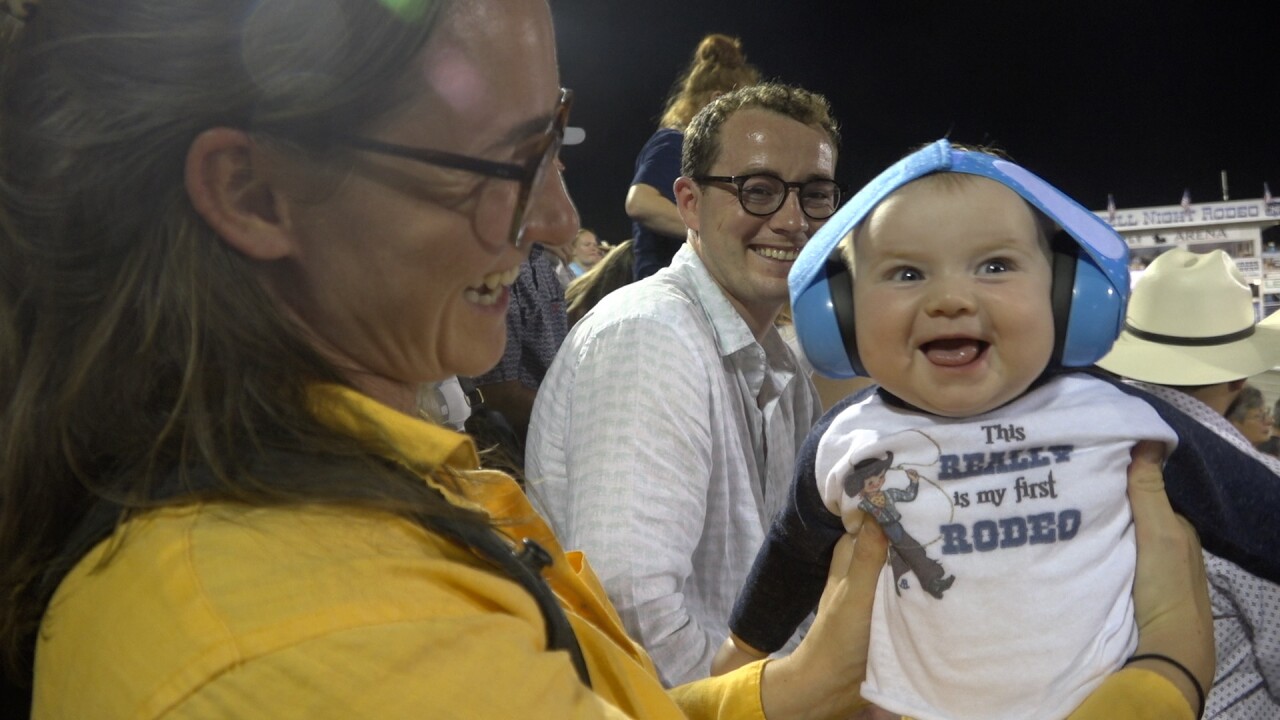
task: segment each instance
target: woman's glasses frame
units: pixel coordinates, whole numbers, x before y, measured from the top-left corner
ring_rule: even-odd
[[[551,120],[536,149],[523,164],[499,162],[445,151],[411,147],[358,136],[344,136],[338,140],[338,144],[358,150],[407,159],[431,165],[470,172],[488,177],[520,182],[519,193],[513,209],[507,240],[516,247],[521,247],[525,218],[533,193],[541,184],[549,169],[555,162],[563,142],[573,98],[572,90],[561,88],[559,98]]]

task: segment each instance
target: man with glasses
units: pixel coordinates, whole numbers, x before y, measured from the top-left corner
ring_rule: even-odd
[[[646,645],[666,683],[673,685],[708,675],[713,655],[727,636],[731,607],[761,544],[769,520],[784,503],[797,450],[819,414],[818,395],[774,325],[788,298],[787,275],[800,249],[840,204],[841,188],[834,180],[838,133],[825,98],[798,88],[764,83],[724,94],[697,114],[685,133],[681,177],[675,184],[677,207],[688,228],[688,241],[667,269],[609,295],[569,333],[540,389],[530,428],[526,468],[528,492],[568,548],[586,550],[632,636]]]

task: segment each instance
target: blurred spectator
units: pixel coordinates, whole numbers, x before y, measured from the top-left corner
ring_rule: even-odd
[[[570,259],[568,267],[576,278],[581,276],[600,261],[604,255],[604,249],[601,245],[596,234],[588,229],[582,227],[569,247]]]
[[[560,284],[562,291],[566,289],[576,276],[571,266],[573,259],[573,253],[570,244],[551,247],[544,247],[548,257],[548,261],[554,269],[554,273]]]
[[[1257,446],[1259,450],[1270,455],[1280,458],[1280,399],[1278,399],[1273,406],[1272,411],[1272,428],[1270,438]]]
[[[1256,447],[1261,445],[1270,439],[1272,427],[1272,417],[1261,391],[1255,386],[1246,384],[1227,409],[1225,416],[1238,431],[1251,443]]]
[[[641,279],[668,265],[686,238],[686,228],[675,206],[673,183],[680,176],[681,156],[684,129],[699,110],[718,95],[759,81],[760,75],[756,68],[746,63],[740,40],[721,34],[709,34],[701,40],[690,63],[676,82],[668,99],[656,133],[645,144],[637,157],[635,174],[625,202],[626,213],[633,221],[635,263],[634,278]]]
[[[565,294],[567,304],[568,322],[571,327],[609,293],[632,282],[634,256],[633,252],[634,242],[631,238],[608,250],[601,260],[571,283]]]

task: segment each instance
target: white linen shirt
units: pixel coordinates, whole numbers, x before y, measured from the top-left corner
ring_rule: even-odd
[[[708,676],[713,655],[728,635],[728,618],[774,514],[784,505],[798,449],[820,413],[816,390],[774,328],[759,341],[687,244],[663,271],[611,293],[572,329],[541,385],[533,411],[526,453],[527,490],[535,507],[547,518],[566,548],[585,550],[630,634],[647,648],[667,685],[673,685]]]
[[[1204,719],[1209,720],[1253,720],[1261,718],[1280,718],[1280,585],[1253,575],[1231,562],[1208,552],[1203,552],[1213,613],[1216,656],[1216,676],[1208,694]],[[1177,389],[1135,381],[1126,381],[1166,401],[1231,443],[1243,454],[1260,460],[1276,473],[1276,481],[1280,483],[1280,459],[1260,452],[1220,413],[1196,398]]]

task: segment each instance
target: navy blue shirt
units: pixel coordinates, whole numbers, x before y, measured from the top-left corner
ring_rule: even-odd
[[[644,145],[636,160],[636,171],[631,185],[644,184],[653,187],[674,204],[675,200],[673,185],[680,173],[683,132],[665,128],[657,131]],[[634,258],[633,273],[636,280],[646,277],[669,265],[675,254],[685,241],[684,237],[673,237],[661,234],[633,221],[632,225],[634,241],[633,248]]]

